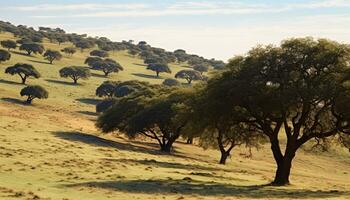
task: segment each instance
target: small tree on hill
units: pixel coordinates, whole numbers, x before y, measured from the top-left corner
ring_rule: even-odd
[[[152,71],[156,72],[156,76],[159,77],[159,73],[171,73],[171,71],[167,64],[161,63],[156,63],[152,64],[149,64],[147,67],[148,70],[152,70]]]
[[[71,56],[76,53],[76,49],[73,47],[67,47],[61,50],[61,52],[63,52],[67,55]]]
[[[130,55],[135,56],[139,53],[139,51],[135,49],[129,49],[128,52]]]
[[[0,50],[0,63],[5,61],[10,60],[11,56],[11,55],[8,51],[1,49]]]
[[[7,67],[5,71],[5,73],[13,75],[17,74],[21,77],[22,81],[22,84],[26,84],[25,83],[28,77],[39,78],[40,76],[40,74],[32,65],[28,64],[18,63],[13,66]]]
[[[19,49],[22,51],[26,51],[27,53],[27,55],[31,55],[33,53],[38,54],[36,53],[42,54],[44,52],[44,48],[41,44],[33,43],[25,43],[21,45]]]
[[[46,50],[46,51],[43,56],[51,63],[49,64],[52,64],[54,60],[60,60],[62,57],[61,53],[58,51],[50,50]]]
[[[11,49],[15,49],[17,47],[17,43],[15,41],[11,40],[5,40],[0,42],[1,46],[8,49],[9,52]]]
[[[177,78],[186,79],[189,85],[192,81],[201,80],[202,80],[203,77],[202,76],[200,72],[193,70],[182,70],[178,72],[177,72],[175,76],[175,78]]]
[[[202,64],[200,65],[196,65],[192,68],[195,70],[200,72],[201,74],[201,76],[204,72],[208,72],[209,68],[207,65]]]
[[[172,78],[168,78],[164,80],[162,84],[168,86],[176,86],[180,85],[180,82],[177,80]]]
[[[93,47],[95,45],[90,41],[86,40],[82,40],[80,41],[79,41],[76,43],[75,44],[76,47],[81,49],[81,53],[82,51],[83,53],[84,49],[88,49]]]
[[[70,67],[65,67],[60,70],[59,73],[61,77],[67,78],[67,77],[71,78],[74,82],[74,84],[77,84],[77,81],[80,79],[87,79],[91,76],[90,71],[90,70],[85,67],[75,66],[68,66]]]
[[[109,56],[108,52],[107,52],[103,50],[94,50],[90,52],[90,56],[95,56],[105,58],[105,57],[109,57]]]
[[[92,69],[98,70],[102,71],[105,75],[106,76],[107,76],[111,73],[115,72],[118,73],[118,72],[123,70],[123,68],[120,64],[115,61],[111,59],[104,59],[106,60],[94,62],[92,65]]]
[[[106,97],[111,98],[114,96],[114,92],[117,86],[116,87],[117,83],[116,82],[106,81],[102,83],[96,90],[96,96],[102,97]]]
[[[27,96],[27,98],[26,102],[29,104],[33,103],[32,102],[35,98],[42,99],[47,99],[48,97],[48,93],[43,87],[36,85],[34,86],[28,86],[22,89],[20,93],[21,96]]]
[[[103,59],[99,57],[89,57],[85,59],[84,64],[86,64],[90,67],[92,67],[94,63],[99,61],[103,61]]]

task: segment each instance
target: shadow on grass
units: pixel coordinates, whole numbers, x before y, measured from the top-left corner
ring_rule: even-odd
[[[53,132],[54,135],[59,138],[67,140],[76,142],[80,142],[88,144],[95,146],[106,147],[112,147],[121,150],[137,152],[143,153],[147,153],[156,155],[160,154],[157,150],[148,148],[146,147],[138,146],[128,143],[123,143],[115,141],[109,140],[96,136],[83,133],[79,132]]]
[[[83,103],[91,105],[96,105],[102,101],[103,100],[98,99],[88,98],[77,98],[79,99],[75,99],[75,100],[80,102]]]
[[[132,75],[144,78],[159,79],[163,79],[160,77],[155,76],[157,75],[150,75],[138,73],[132,73]]]
[[[95,112],[87,111],[77,111],[78,113],[91,116],[98,116],[99,114]]]
[[[49,63],[50,62],[40,61],[30,59],[28,61],[34,62],[37,63],[44,64],[53,65]]]
[[[11,53],[24,56],[31,57],[35,57],[32,55],[28,55],[27,53],[15,51],[11,51]]]
[[[21,85],[26,85],[19,82],[17,82],[6,80],[0,79],[0,83],[8,84]]]
[[[25,103],[27,102],[19,99],[11,98],[1,98],[1,100],[6,102],[13,103],[21,105],[32,105],[27,103]]]
[[[338,191],[316,191],[305,189],[296,189],[285,187],[277,187],[262,185],[243,186],[211,182],[207,182],[191,180],[183,180],[125,180],[113,181],[91,182],[65,185],[69,187],[89,187],[106,189],[110,189],[118,191],[131,193],[162,194],[175,194],[190,195],[213,196],[223,195],[226,196],[254,199],[277,198],[283,199],[284,198],[295,199],[318,198],[316,199],[327,198],[334,198],[350,194],[348,191],[344,192]]]
[[[148,65],[145,64],[133,63],[132,64],[145,67]]]
[[[78,83],[76,84],[72,82],[68,82],[59,80],[47,79],[44,80],[51,83],[61,84],[63,85],[67,85],[76,86],[81,84]]]
[[[99,74],[95,73],[91,73],[91,77],[92,76],[100,78],[109,78],[104,75]]]

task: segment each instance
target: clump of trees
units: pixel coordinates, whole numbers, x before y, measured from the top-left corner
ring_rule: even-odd
[[[180,71],[175,74],[175,78],[178,78],[187,80],[188,84],[190,84],[193,82],[191,81],[202,80],[203,78],[203,77],[200,72],[193,70],[182,70]]]
[[[65,47],[65,48],[60,51],[63,52],[67,55],[72,56],[74,56],[72,55],[76,53],[76,49],[73,47]]]
[[[40,74],[32,65],[28,64],[20,63],[18,63],[14,65],[6,68],[5,73],[12,75],[16,75],[16,74],[20,76],[22,81],[22,84],[25,84],[27,79],[27,78],[31,77],[36,78],[40,78]]]
[[[28,56],[32,54],[32,53],[37,54],[42,54],[44,52],[44,48],[41,44],[35,43],[25,43],[21,45],[19,49],[22,51],[26,51]]]
[[[10,60],[11,56],[11,55],[8,51],[1,49],[0,50],[0,63],[6,61]]]
[[[26,102],[29,104],[33,103],[32,102],[35,98],[40,99],[47,99],[48,97],[48,93],[46,89],[41,86],[37,85],[33,85],[35,86],[28,86],[24,88],[20,91],[20,95],[23,96],[27,96],[27,98]]]
[[[95,56],[103,58],[108,57],[109,57],[109,55],[107,51],[101,50],[94,50],[90,52],[90,56]]]
[[[202,64],[198,65],[196,65],[192,68],[195,70],[200,72],[201,74],[201,76],[204,72],[208,72],[209,68],[208,65]]]
[[[164,63],[152,63],[153,64],[149,64],[147,67],[147,69],[155,72],[157,77],[159,77],[159,74],[162,73],[171,73],[171,71],[168,65]]]
[[[44,58],[50,62],[50,64],[53,64],[53,61],[56,60],[61,60],[62,58],[62,56],[60,52],[58,51],[48,49],[48,51],[47,49],[43,56],[46,57]]]
[[[70,66],[62,68],[59,72],[60,76],[64,78],[70,78],[73,80],[74,84],[77,84],[79,79],[88,79],[91,75],[90,71],[88,68],[79,66]]]
[[[3,40],[5,41],[1,41],[0,43],[2,47],[7,49],[9,51],[12,49],[16,49],[17,47],[17,43],[15,41],[11,40]]]
[[[179,86],[181,84],[178,80],[171,78],[166,78],[168,79],[164,79],[164,81],[162,83],[163,85],[172,87],[173,86]]]

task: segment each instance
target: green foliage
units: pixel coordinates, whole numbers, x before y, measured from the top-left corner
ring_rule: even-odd
[[[105,58],[105,57],[109,57],[109,56],[108,52],[107,52],[103,50],[94,50],[90,52],[90,56],[95,56]]]
[[[33,43],[25,43],[21,45],[19,49],[22,51],[26,51],[27,53],[27,55],[31,55],[31,53],[33,53],[38,54],[36,53],[42,54],[44,52],[44,48],[41,44]]]
[[[123,68],[120,64],[115,61],[111,59],[107,59],[100,61],[96,61],[92,63],[92,69],[98,70],[102,71],[105,75],[106,76],[107,76],[111,73],[116,72],[116,73],[123,70]]]
[[[82,39],[82,40],[77,41],[75,44],[76,47],[81,49],[81,50],[83,53],[84,49],[88,49],[93,47],[94,45],[94,43],[93,42],[86,39]]]
[[[193,81],[200,80],[204,79],[203,78],[200,72],[193,70],[182,70],[180,71],[175,74],[175,78],[177,78],[186,79],[189,85]]]
[[[61,53],[58,51],[48,49],[48,51],[47,49],[43,56],[51,63],[49,64],[52,64],[54,60],[60,60],[62,57]]]
[[[61,77],[67,78],[67,77],[71,78],[74,82],[74,84],[77,84],[77,81],[80,79],[87,79],[91,76],[90,71],[89,69],[85,67],[75,66],[68,66],[70,67],[65,67],[60,70],[59,73]]]
[[[0,43],[3,48],[7,48],[9,52],[11,49],[15,49],[17,46],[16,42],[12,40],[3,40],[5,41],[1,41]]]
[[[32,65],[28,64],[18,63],[13,66],[7,67],[5,71],[5,73],[13,75],[17,74],[21,77],[22,81],[22,84],[25,84],[27,78],[29,77],[38,78],[40,77],[40,74]]]
[[[154,64],[149,64],[147,67],[148,70],[152,70],[152,71],[156,72],[156,76],[159,77],[159,73],[171,73],[171,71],[168,65],[163,63],[152,63]]]
[[[11,55],[8,51],[0,49],[0,63],[5,61],[10,60],[11,56]]]
[[[48,93],[44,87],[37,85],[33,85],[35,86],[28,86],[22,89],[20,93],[21,96],[28,96],[27,100],[25,101],[30,104],[31,104],[32,100],[36,98],[41,99],[47,99],[48,97]]]
[[[204,73],[202,72],[206,72],[210,69],[209,68],[208,66],[204,64],[199,64],[201,65],[196,65],[192,68],[197,71],[198,71],[202,74]]]
[[[115,90],[117,86],[117,82],[107,81],[103,82],[96,90],[96,96],[103,97],[105,97],[112,98],[114,95]]]
[[[73,47],[67,47],[61,50],[61,52],[64,52],[66,54],[71,56],[76,53],[76,49]]]
[[[103,61],[103,59],[99,57],[90,57],[86,58],[86,59],[84,63],[85,64],[86,64],[91,67],[92,67],[94,63],[99,61]]]

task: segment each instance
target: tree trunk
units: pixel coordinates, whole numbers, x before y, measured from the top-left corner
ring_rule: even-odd
[[[156,75],[158,78],[159,76],[159,72],[157,70]]]
[[[77,85],[77,79],[73,79],[75,85],[76,83]]]
[[[274,181],[272,183],[273,185],[284,186],[282,185],[287,185],[290,183],[289,178],[290,173],[292,164],[292,160],[293,158],[288,156],[284,156],[282,160],[278,161],[277,162],[277,168]]]
[[[221,153],[221,157],[219,163],[220,164],[226,165],[225,164],[227,159],[229,155],[229,152],[222,151]]]
[[[163,152],[170,153],[172,149],[172,146],[175,141],[177,138],[173,138],[173,137],[171,138],[166,142],[161,145],[161,151]]]
[[[26,76],[22,77],[21,76],[22,82],[22,84],[25,84],[26,80]]]
[[[33,99],[31,96],[28,96],[27,100],[25,101],[29,104],[31,104],[31,103]]]
[[[187,139],[186,144],[193,144],[193,138],[191,137]]]

